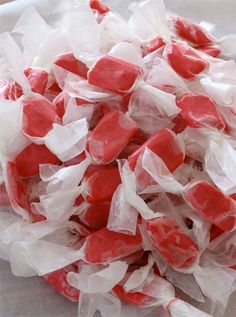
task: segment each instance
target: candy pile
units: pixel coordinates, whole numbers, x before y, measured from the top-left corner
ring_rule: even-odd
[[[99,310],[103,317],[136,316],[160,316],[185,317],[224,316],[229,298],[236,288],[236,63],[232,60],[224,60],[218,56],[230,55],[236,44],[228,37],[218,41],[202,27],[185,18],[166,14],[162,0],[150,0],[130,4],[132,14],[128,22],[98,0],[74,2],[53,25],[48,25],[32,7],[22,15],[12,32],[0,34],[0,206],[0,257],[10,261],[13,274],[26,277],[40,275],[57,291],[73,302],[79,302],[79,317],[91,317]]]

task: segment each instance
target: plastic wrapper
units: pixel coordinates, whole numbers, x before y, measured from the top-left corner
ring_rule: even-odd
[[[230,297],[236,288],[235,253],[236,200],[235,195],[235,135],[236,66],[234,61],[221,57],[235,57],[234,36],[218,39],[210,34],[212,27],[206,22],[199,24],[172,14],[166,14],[163,1],[147,0],[129,5],[130,16],[127,21],[100,0],[68,1],[61,13],[48,24],[34,8],[27,8],[11,31],[0,34],[0,207],[0,257],[10,262],[13,274],[22,277],[39,276],[60,294],[72,302],[78,302],[78,317],[92,317],[99,311],[103,317],[140,316],[206,317],[211,316],[223,317]],[[126,313],[124,302],[129,304]]]

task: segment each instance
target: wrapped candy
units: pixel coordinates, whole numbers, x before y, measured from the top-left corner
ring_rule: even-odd
[[[192,79],[198,74],[204,71],[208,66],[208,62],[205,60],[195,51],[190,47],[189,48],[186,44],[178,43],[171,43],[167,45],[166,45],[164,53],[166,56],[168,62],[175,71],[180,75],[186,79]]]
[[[216,225],[221,229],[225,231],[230,231],[235,229],[236,219],[236,209],[234,200],[228,197],[215,187],[208,183],[199,181],[188,185],[184,194],[184,198],[187,203],[204,217],[208,220]]]
[[[111,162],[118,157],[118,156],[136,133],[138,129],[136,123],[127,116],[121,112],[115,111],[116,112],[111,112],[105,115],[89,136],[87,141],[86,150],[88,151],[89,155],[96,164],[106,164]]]
[[[93,317],[98,310],[103,317],[122,316],[224,317],[229,297],[236,290],[235,251],[236,207],[235,155],[236,121],[236,63],[232,60],[223,60],[219,54],[234,55],[235,49],[230,37],[218,40],[200,25],[179,16],[166,16],[163,1],[149,0],[130,4],[131,15],[128,22],[99,0],[69,1],[64,11],[57,15],[51,26],[32,8],[26,10],[12,31],[0,35],[0,257],[10,262],[13,274],[25,277],[39,275],[59,293],[72,302],[78,302],[79,317]],[[124,311],[123,302],[130,304]]]
[[[199,255],[197,245],[185,234],[180,231],[177,224],[171,219],[168,219],[168,217],[162,217],[146,221],[146,227],[148,236],[150,240],[163,256],[170,265],[175,268],[187,268],[192,266],[197,260]]]
[[[60,54],[54,64],[64,69],[77,75],[86,79],[87,77],[88,68],[87,67],[84,63],[75,58],[72,52],[67,52],[69,53]]]
[[[76,265],[70,265],[68,266],[51,273],[49,273],[43,276],[44,279],[57,291],[68,299],[73,302],[77,302],[79,299],[79,291],[72,287],[68,282],[66,278],[68,273],[71,272],[76,272]]]
[[[220,130],[225,128],[225,124],[212,100],[206,96],[198,94],[185,94],[177,101],[177,105],[181,110],[180,116],[182,117],[186,124],[193,128],[197,128],[203,126],[211,126]]]
[[[88,81],[89,83],[109,91],[122,95],[127,93],[134,87],[135,83],[139,78],[142,74],[142,70],[134,64],[132,64],[114,57],[112,56],[105,56],[100,59],[96,63],[93,67],[88,74]]]
[[[172,22],[176,33],[181,37],[197,46],[206,46],[215,43],[215,39],[205,30],[200,26],[197,24],[186,18],[184,18],[177,16],[179,17],[173,17],[171,20],[171,24]]]
[[[84,188],[84,192],[83,196],[88,203],[95,203],[108,200],[112,198],[113,194],[120,183],[121,182],[120,177],[119,171],[117,167],[112,167],[107,166],[103,167],[98,166],[94,168],[94,171],[91,171],[91,168],[86,171],[84,177],[82,184]]]
[[[129,156],[128,161],[130,167],[133,171],[136,165],[139,156],[144,152],[145,146],[151,150],[159,156],[164,162],[170,171],[172,172],[179,166],[183,163],[184,158],[184,154],[182,149],[181,144],[173,132],[167,129],[164,129],[154,135],[145,142],[139,149]]]

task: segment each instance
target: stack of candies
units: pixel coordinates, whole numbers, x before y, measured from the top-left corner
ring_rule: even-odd
[[[32,8],[27,9],[20,18],[11,33],[7,32],[0,35],[0,203],[0,256],[10,262],[13,274],[25,277],[39,275],[58,292],[73,302],[79,302],[79,317],[92,317],[98,310],[103,317],[154,316],[191,317],[224,316],[230,296],[236,289],[236,67],[234,60],[221,58],[235,52],[235,37],[227,37],[217,40],[204,27],[184,18],[166,13],[162,0],[148,0],[130,5],[131,15],[128,21],[97,0],[75,1],[50,25]]]

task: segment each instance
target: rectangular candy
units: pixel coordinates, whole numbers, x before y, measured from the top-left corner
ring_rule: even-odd
[[[131,155],[128,158],[129,165],[132,171],[134,170],[137,163],[138,158],[144,151],[146,146],[148,148],[160,157],[166,165],[171,173],[179,166],[183,163],[184,159],[184,153],[176,137],[175,133],[168,129],[165,128],[160,131],[156,133],[150,138],[136,151]]]
[[[142,74],[142,70],[136,65],[114,57],[106,55],[99,59],[93,67],[89,70],[88,75],[88,79],[89,83],[93,85],[118,94],[123,95],[129,92],[134,85],[136,81]]]
[[[223,194],[219,189],[212,185],[206,182],[202,181],[198,181],[191,184],[187,187],[183,195],[186,202],[189,205],[206,219],[217,226],[224,231],[230,231],[234,229],[236,225],[236,206],[234,200],[230,197]]]
[[[97,164],[107,164],[115,160],[118,156],[123,150],[137,132],[138,130],[136,123],[125,114],[119,111],[115,111],[105,114],[104,116],[97,125],[88,137],[87,142],[86,149],[93,162]]]

